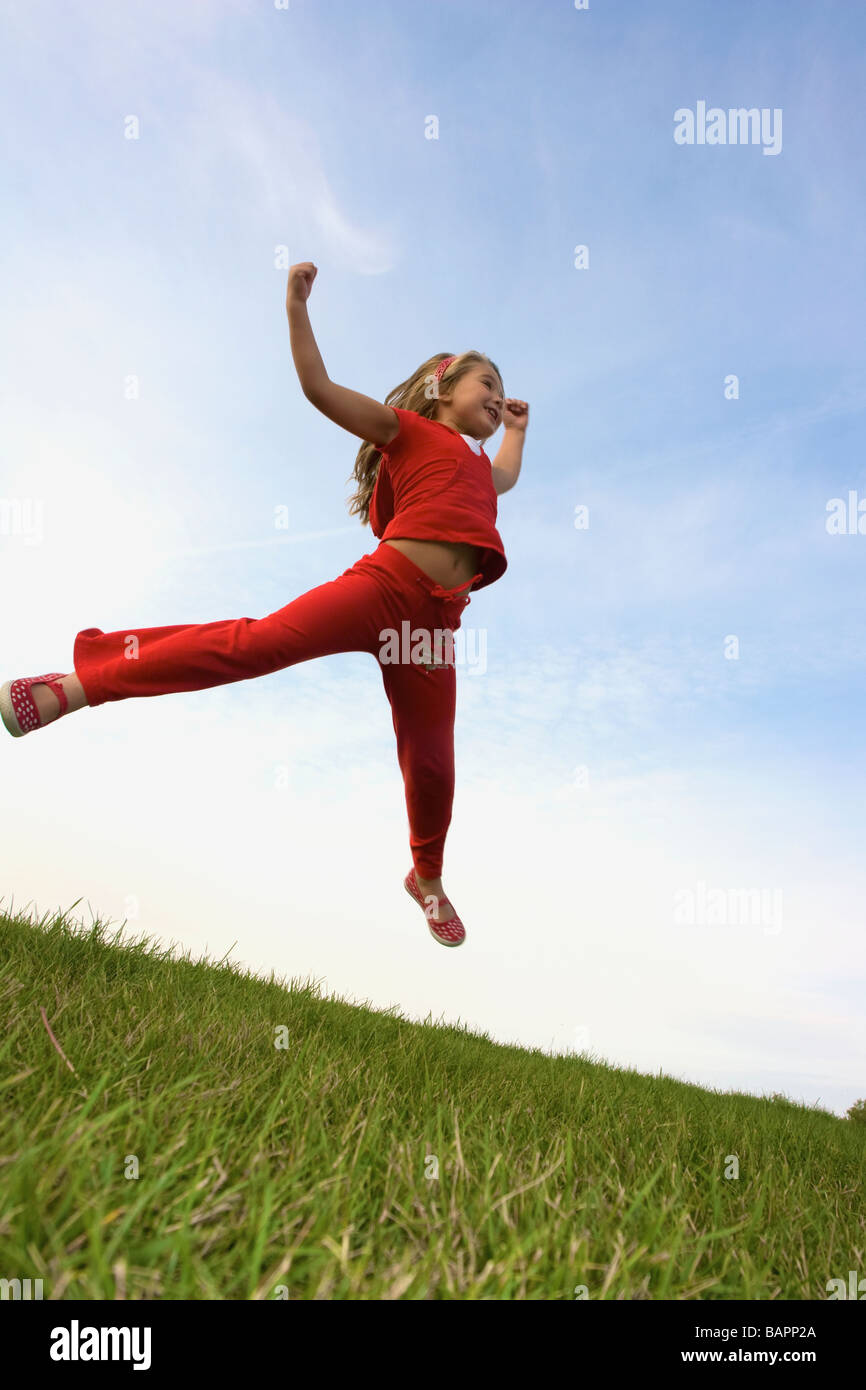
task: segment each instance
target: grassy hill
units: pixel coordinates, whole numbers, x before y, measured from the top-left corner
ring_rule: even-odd
[[[863,1267],[866,1227],[862,1190],[866,1127],[790,1102],[709,1091],[670,1079],[493,1042],[461,1028],[415,1023],[322,996],[313,985],[255,977],[228,963],[195,962],[98,922],[86,927],[63,914],[36,921],[0,914],[0,1101],[0,1274],[43,1279],[44,1298],[133,1299],[826,1299],[826,1281]],[[730,1177],[730,1154],[738,1157],[739,1177]]]

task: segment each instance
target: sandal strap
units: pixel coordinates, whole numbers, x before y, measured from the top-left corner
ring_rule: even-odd
[[[62,673],[53,673],[52,676],[44,676],[31,682],[31,684],[41,683],[46,685],[54,692],[58,699],[60,708],[58,718],[67,712],[68,708],[68,698],[62,683]]]
[[[407,875],[405,882],[411,894],[419,904],[426,912],[427,904],[424,896],[418,887],[414,869]],[[453,905],[447,897],[440,897],[437,904],[447,903],[451,909],[452,915],[442,922],[431,922],[432,926],[441,927],[447,926],[454,922],[460,922],[458,915],[454,910]]]

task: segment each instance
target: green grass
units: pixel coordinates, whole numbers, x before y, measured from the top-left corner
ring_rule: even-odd
[[[825,1299],[828,1279],[866,1271],[866,1221],[861,1191],[866,1126],[784,1101],[717,1092],[592,1061],[502,1045],[458,1027],[418,1024],[321,995],[316,985],[255,977],[228,963],[200,962],[62,914],[35,922],[20,914],[0,917],[0,1197],[0,1278],[42,1278],[45,1299],[574,1299],[579,1285],[594,1299]],[[739,1158],[739,1178],[725,1177],[726,1155]],[[41,1008],[69,1065],[49,1037]]]

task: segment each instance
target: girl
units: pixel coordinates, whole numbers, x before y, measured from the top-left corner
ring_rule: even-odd
[[[266,674],[318,656],[364,650],[377,657],[390,707],[405,790],[413,864],[403,884],[423,909],[432,937],[447,947],[462,944],[466,931],[444,892],[441,878],[444,844],[451,817],[454,786],[454,723],[456,696],[453,638],[471,590],[483,588],[503,575],[507,562],[496,525],[497,495],[513,487],[520,471],[528,405],[504,396],[500,374],[489,358],[476,351],[430,357],[381,403],[329,380],[310,325],[306,303],[318,268],[308,261],[290,267],[286,302],[293,359],[304,394],[322,413],[362,441],[352,475],[359,485],[349,505],[381,543],[333,581],[317,586],[269,616],[105,633],[97,627],[80,631],[74,640],[74,672],[13,679],[0,688],[0,715],[7,730],[18,738],[73,711],[111,701],[202,689]],[[502,423],[506,436],[492,464],[482,445]]]

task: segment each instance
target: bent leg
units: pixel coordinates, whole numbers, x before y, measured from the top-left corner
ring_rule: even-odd
[[[385,689],[391,706],[393,723],[397,739],[398,762],[403,776],[413,861],[417,874],[424,879],[433,880],[441,876],[445,839],[451,820],[455,779],[454,748],[454,728],[456,705],[456,671],[450,664],[430,672],[418,664],[381,664]]]
[[[314,588],[262,619],[241,618],[207,623],[131,629],[108,633],[95,628],[80,631],[75,639],[73,665],[91,706],[116,700],[198,690],[264,675],[323,655],[352,651],[377,651],[380,621],[381,592],[368,574],[349,569],[337,578]]]

